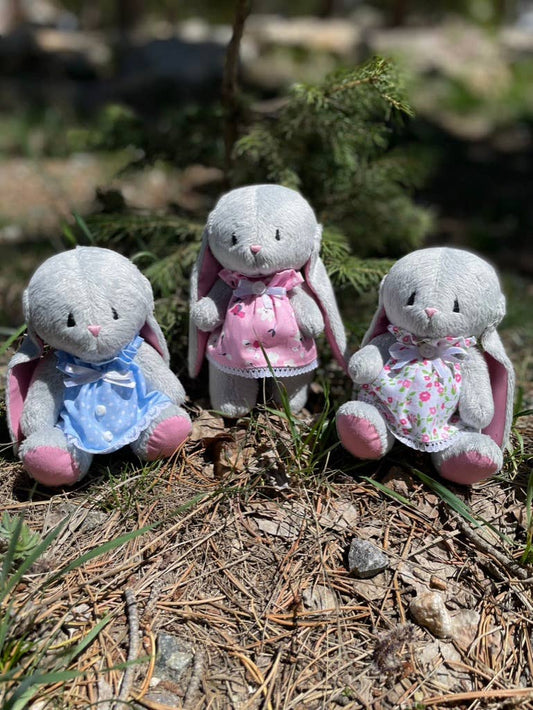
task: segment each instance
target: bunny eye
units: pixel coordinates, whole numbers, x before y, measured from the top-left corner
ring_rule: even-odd
[[[67,323],[67,327],[72,327],[76,326],[76,322],[72,313],[71,312],[68,314]]]
[[[236,245],[237,243],[237,237],[235,233],[232,233],[231,238],[232,245]]]
[[[454,313],[458,313],[460,312],[459,303],[457,298],[455,298],[454,302],[453,311]]]
[[[280,241],[281,239],[280,233],[279,229],[276,229],[275,236],[276,240]]]
[[[119,317],[118,313],[114,307],[111,308],[113,316],[114,321],[119,319]]]
[[[409,297],[409,298],[406,305],[410,306],[414,304],[416,295],[416,291],[413,291]]]

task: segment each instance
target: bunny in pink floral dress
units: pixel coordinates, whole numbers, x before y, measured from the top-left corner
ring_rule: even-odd
[[[321,228],[309,203],[295,191],[280,185],[264,184],[237,188],[222,196],[208,218],[198,259],[191,275],[191,294],[189,356],[189,372],[193,378],[200,373],[204,356],[209,360],[209,392],[212,407],[229,417],[245,416],[263,396],[279,404],[286,400],[292,412],[299,412],[305,404],[317,361],[316,338],[325,331],[332,352],[340,365],[346,368],[346,336],[330,280],[320,256]]]
[[[287,269],[270,276],[250,278],[223,268],[219,273],[219,277],[234,290],[227,308],[223,325],[210,335],[207,346],[207,359],[221,371],[249,378],[269,377],[272,373],[278,377],[302,374],[317,368],[317,353],[314,339],[301,334],[288,294],[294,287],[303,283],[303,277],[293,269]]]
[[[382,281],[378,307],[360,348],[349,360],[349,371],[355,386],[352,400],[341,405],[336,416],[337,431],[344,447],[359,459],[379,459],[389,451],[397,439],[412,448],[427,452],[440,475],[456,483],[471,484],[496,473],[503,466],[503,449],[507,444],[513,416],[514,370],[495,329],[505,313],[505,299],[494,268],[478,256],[467,251],[448,247],[432,247],[415,251],[396,262]]]

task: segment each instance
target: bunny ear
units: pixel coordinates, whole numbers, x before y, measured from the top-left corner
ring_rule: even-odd
[[[208,243],[208,226],[203,233],[201,247],[197,261],[191,273],[190,284],[190,303],[191,307],[200,299],[207,295],[213,286],[222,267],[213,255]],[[188,360],[190,377],[195,377],[199,374],[202,364],[209,334],[198,329],[190,318],[189,327],[189,349]]]
[[[385,309],[383,303],[383,288],[387,277],[385,274],[380,283],[378,308],[374,315],[370,325],[361,342],[361,348],[367,344],[374,338],[383,333],[385,333],[390,322],[385,312]]]
[[[321,243],[322,226],[317,224],[312,254],[304,268],[306,283],[316,298],[324,318],[326,334],[333,353],[340,365],[346,370],[348,356],[345,329],[338,309],[334,292],[325,267],[319,255]]]
[[[151,313],[147,318],[145,323],[140,332],[140,336],[159,353],[167,366],[169,363],[170,358],[166,340],[158,323],[153,313]]]
[[[26,289],[23,295],[23,309],[27,325],[27,331],[21,346],[8,363],[6,389],[6,405],[8,426],[12,440],[16,445],[23,437],[20,425],[23,406],[37,363],[43,352],[44,344],[35,332],[31,323],[28,294]]]
[[[482,432],[488,435],[501,447],[507,446],[513,415],[514,384],[515,379],[513,366],[506,353],[500,338],[495,328],[491,327],[483,333],[480,342],[488,367],[494,403],[494,416],[492,421]]]

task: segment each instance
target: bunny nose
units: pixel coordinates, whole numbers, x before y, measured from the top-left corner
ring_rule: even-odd
[[[90,325],[87,327],[89,331],[94,337],[98,337],[99,334],[101,330],[101,326],[99,325]]]
[[[260,245],[251,245],[250,248],[251,251],[254,255],[260,252],[262,248],[262,246]]]
[[[435,308],[431,308],[427,307],[429,308],[425,308],[425,313],[429,316],[427,317],[432,318],[433,316],[437,311],[437,309]]]

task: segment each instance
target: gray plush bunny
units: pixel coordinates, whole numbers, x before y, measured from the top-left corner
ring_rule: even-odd
[[[317,364],[316,338],[325,328],[335,356],[344,366],[345,334],[329,279],[319,255],[322,230],[308,202],[295,191],[278,185],[255,185],[235,189],[222,197],[209,216],[199,257],[191,279],[191,319],[189,365],[192,377],[198,374],[205,353],[209,361],[210,396],[213,407],[228,416],[237,417],[245,414],[256,404],[259,378],[276,376],[286,388],[292,411],[299,411],[305,403],[310,382]],[[279,400],[279,390],[273,387],[273,397]]]
[[[494,474],[502,467],[502,448],[507,444],[512,418],[514,373],[495,328],[505,315],[505,302],[495,270],[479,257],[466,251],[450,248],[430,248],[416,251],[400,259],[385,277],[381,286],[379,308],[359,350],[349,361],[349,370],[356,387],[356,399],[343,405],[337,413],[337,428],[342,444],[356,457],[366,459],[382,458],[397,439],[413,448],[431,453],[434,464],[442,476],[459,483],[469,484]]]
[[[72,484],[86,473],[94,453],[109,453],[129,444],[139,457],[149,460],[172,454],[191,432],[190,418],[181,407],[185,394],[180,382],[168,367],[168,350],[160,328],[153,315],[153,296],[150,283],[128,259],[110,250],[96,247],[78,247],[49,258],[36,270],[24,294],[23,305],[28,330],[24,343],[9,363],[7,390],[8,420],[12,437],[26,470],[39,482],[52,486]]]

